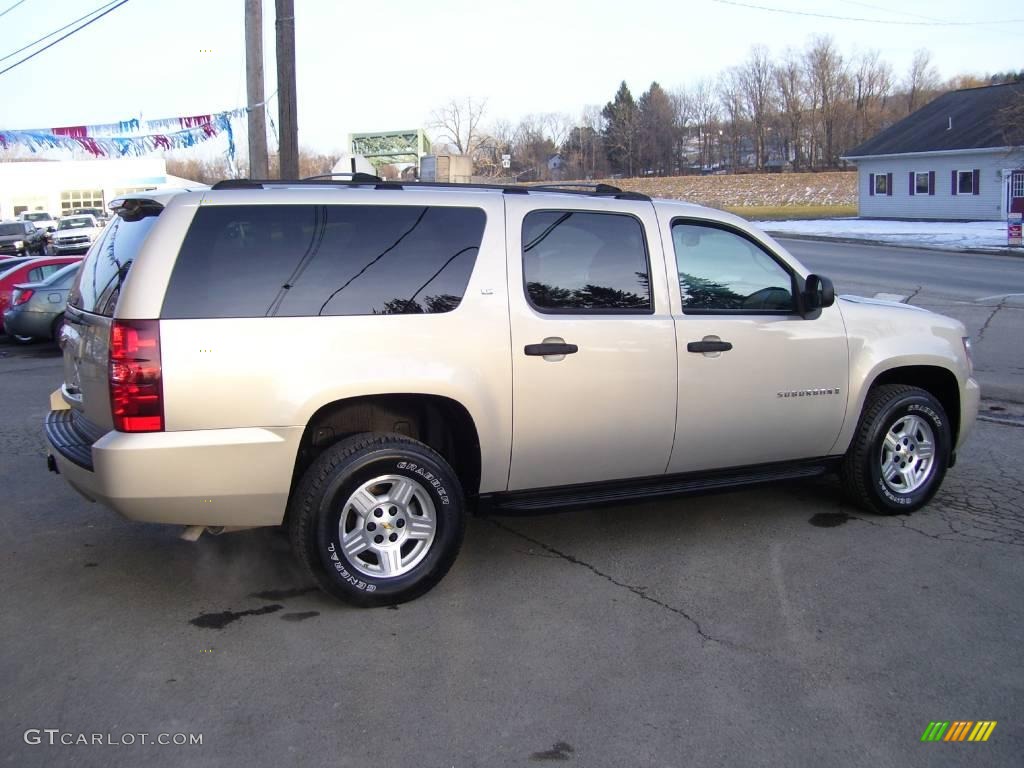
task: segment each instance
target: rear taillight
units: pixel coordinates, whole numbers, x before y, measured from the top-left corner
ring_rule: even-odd
[[[13,294],[12,299],[12,306],[15,306],[26,303],[31,299],[34,293],[33,289],[16,289]]]
[[[115,320],[111,327],[109,375],[113,425],[116,430],[124,432],[155,432],[164,430],[159,320]]]

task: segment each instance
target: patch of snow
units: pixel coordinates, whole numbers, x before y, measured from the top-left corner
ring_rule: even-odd
[[[1008,249],[1006,221],[976,221],[964,222],[865,220],[854,218],[836,218],[830,219],[775,221],[755,221],[755,225],[776,236],[791,234],[874,241],[897,245],[920,246],[950,250],[993,249]]]

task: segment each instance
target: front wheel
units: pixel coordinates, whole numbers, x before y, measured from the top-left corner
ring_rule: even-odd
[[[365,607],[395,604],[416,598],[435,586],[449,570],[460,548],[465,529],[466,513],[460,482],[447,462],[427,445],[397,434],[360,434],[341,441],[327,449],[304,474],[289,503],[289,534],[298,559],[323,590],[347,602]]]
[[[916,387],[901,385],[883,385],[872,390],[868,395],[857,431],[841,467],[841,477],[846,494],[853,501],[868,510],[885,515],[910,513],[925,505],[939,488],[949,463],[952,435],[948,416],[940,402],[927,391]]]

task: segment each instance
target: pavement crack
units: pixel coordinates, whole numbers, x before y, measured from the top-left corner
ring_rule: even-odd
[[[648,594],[645,587],[633,585],[623,582],[604,572],[591,564],[510,527],[494,519],[490,519],[491,523],[500,529],[518,537],[551,554],[572,564],[580,566],[616,586],[626,590],[644,600],[652,603],[683,618],[693,626],[700,638],[702,647],[709,641],[731,646],[734,644],[714,637],[707,633],[698,621],[681,608],[671,605]]]
[[[1006,299],[1004,298],[998,303],[978,331],[977,340],[979,343],[983,340],[984,335],[993,319],[999,312],[1001,310],[1005,308]]]
[[[923,289],[923,285],[919,285],[904,301],[904,303],[909,304]]]

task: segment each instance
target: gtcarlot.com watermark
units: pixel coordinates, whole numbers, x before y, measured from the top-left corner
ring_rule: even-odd
[[[175,746],[194,746],[203,744],[203,733],[154,733],[144,732],[115,734],[110,732],[102,733],[69,732],[58,729],[46,728],[44,729],[27,729],[23,735],[24,742],[29,745],[100,746],[123,746],[146,745]]]

